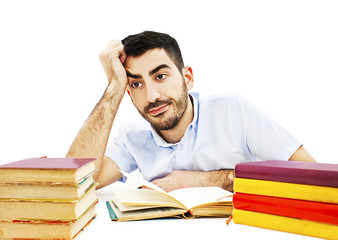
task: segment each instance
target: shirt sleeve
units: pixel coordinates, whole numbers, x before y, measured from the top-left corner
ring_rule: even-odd
[[[242,132],[242,136],[243,136],[249,151],[253,157],[253,160],[257,159],[258,160],[288,160],[302,144],[288,132],[262,111],[249,101],[242,97],[238,99],[239,112]]]
[[[122,132],[121,134],[113,138],[113,140],[109,142],[105,152],[105,155],[114,161],[122,171],[129,173],[137,169],[137,165],[134,159],[127,149],[124,143],[123,138],[124,138]],[[124,182],[126,181],[126,177],[124,175],[123,177],[120,181]]]

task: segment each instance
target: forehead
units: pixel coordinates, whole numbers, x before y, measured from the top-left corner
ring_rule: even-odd
[[[151,49],[142,54],[142,55],[134,57],[134,56],[127,57],[127,58],[124,65],[126,70],[131,73],[135,74],[142,73],[146,72],[147,73],[151,70],[152,70],[162,64],[165,64],[169,66],[170,66],[173,70],[175,65],[173,62],[169,57],[164,49]]]

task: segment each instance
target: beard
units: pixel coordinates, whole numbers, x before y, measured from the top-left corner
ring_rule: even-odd
[[[156,100],[155,102],[149,104],[142,110],[136,107],[137,109],[144,119],[148,121],[152,126],[152,127],[158,131],[162,130],[168,130],[173,128],[177,126],[185,112],[188,104],[188,96],[187,89],[184,79],[179,97],[176,100],[171,98],[163,99]],[[174,112],[169,116],[165,116],[167,113],[167,111],[151,117],[147,114],[149,110],[160,105],[168,105],[172,107]]]

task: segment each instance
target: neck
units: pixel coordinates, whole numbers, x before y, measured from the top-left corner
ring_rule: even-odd
[[[172,129],[159,131],[159,133],[166,142],[171,143],[176,143],[180,141],[184,135],[186,131],[186,130],[192,121],[193,121],[194,115],[192,100],[188,94],[188,98],[189,98],[187,107],[179,123],[173,128]]]

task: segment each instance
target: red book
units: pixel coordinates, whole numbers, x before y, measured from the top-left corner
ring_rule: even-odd
[[[338,204],[332,204],[299,200],[282,198],[249,194],[239,193],[235,193],[233,197],[233,204],[234,208],[256,212],[266,213],[270,214],[283,216],[302,219],[333,224],[338,224]]]
[[[5,169],[71,169],[78,169],[96,160],[96,158],[28,158],[30,159],[26,159],[17,161],[2,165],[0,165],[0,168]]]
[[[244,163],[240,163],[235,166],[235,173],[236,177],[243,178],[264,180],[282,182],[295,183],[321,186],[338,187],[338,164],[333,164],[310,162],[292,161],[266,160],[268,161],[248,162]]]
[[[0,183],[10,183],[33,182],[79,182],[91,174],[95,171],[95,163],[94,165],[95,158],[30,158],[2,165],[0,165]]]

